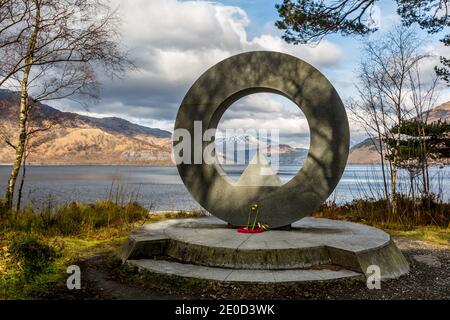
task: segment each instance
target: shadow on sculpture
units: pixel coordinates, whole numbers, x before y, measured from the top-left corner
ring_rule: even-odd
[[[336,91],[328,80],[317,70],[306,62],[292,56],[275,52],[250,52],[234,56],[223,61],[206,71],[192,86],[183,100],[177,115],[175,129],[187,129],[194,138],[194,121],[202,121],[204,131],[208,129],[216,129],[223,114],[234,102],[248,95],[262,92],[279,94],[293,101],[305,114],[310,128],[311,144],[307,158],[303,166],[292,180],[282,186],[249,186],[232,184],[225,178],[217,159],[216,164],[191,164],[181,163],[177,165],[182,180],[196,201],[209,212],[219,218],[236,226],[245,225],[247,208],[253,203],[258,203],[261,209],[260,216],[261,222],[275,228],[286,226],[310,214],[325,201],[332,192],[341,178],[347,160],[349,148],[349,128],[345,109]],[[203,149],[209,144],[204,142]]]

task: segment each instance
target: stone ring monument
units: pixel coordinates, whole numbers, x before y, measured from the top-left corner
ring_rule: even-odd
[[[275,52],[248,52],[231,57],[217,64],[205,72],[192,86],[183,100],[176,118],[175,129],[187,129],[194,140],[194,121],[202,121],[202,131],[216,128],[224,112],[237,100],[251,94],[264,92],[280,94],[293,101],[305,113],[310,129],[310,150],[302,168],[289,183],[279,186],[236,186],[227,179],[218,164],[195,164],[193,153],[191,163],[181,163],[177,165],[179,173],[185,185],[197,202],[213,215],[235,226],[247,224],[247,212],[252,203],[258,203],[260,207],[259,220],[272,228],[276,228],[288,225],[309,215],[329,197],[339,181],[345,168],[349,150],[349,125],[344,107],[338,94],[330,82],[316,69],[306,62],[286,54]],[[204,142],[203,149],[209,144]]]
[[[292,180],[285,184],[242,184],[229,181],[215,158],[199,164],[197,151],[187,153],[187,162],[177,164],[181,178],[195,199],[215,217],[176,219],[147,224],[133,231],[129,238],[124,244],[120,254],[123,261],[139,269],[170,276],[228,282],[274,283],[344,279],[361,279],[372,275],[371,267],[378,266],[380,279],[397,278],[409,272],[409,263],[386,232],[369,226],[343,221],[306,217],[325,200],[335,188],[344,170],[349,150],[349,126],[343,105],[337,93],[329,81],[317,70],[305,62],[286,54],[271,52],[250,52],[229,58],[212,67],[195,82],[183,100],[176,119],[175,129],[189,133],[191,145],[197,145],[196,137],[209,129],[215,130],[222,115],[231,104],[240,98],[253,93],[268,92],[280,94],[294,101],[306,116],[310,129],[311,140],[309,153],[303,167]],[[259,222],[270,225],[270,231],[257,234],[240,234],[228,224],[238,226],[247,224],[249,206],[254,203],[259,205]],[[200,142],[200,156],[211,142]],[[254,171],[246,169],[241,177],[254,175]],[[289,230],[275,230],[290,224]],[[194,121],[202,121],[200,131]]]

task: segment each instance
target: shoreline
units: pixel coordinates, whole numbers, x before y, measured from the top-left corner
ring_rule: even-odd
[[[115,164],[101,163],[29,163],[26,167],[77,167],[75,166],[82,167],[84,166],[89,167],[135,167],[176,167],[176,165],[172,163],[154,163],[150,164],[142,163],[119,163]],[[362,163],[356,162],[354,163],[348,163],[345,165],[350,166],[356,165],[363,166],[381,166],[381,163]],[[443,164],[429,164],[429,167],[446,167],[450,166],[450,162]],[[13,165],[10,163],[0,163],[0,167],[9,167]],[[289,166],[293,166],[296,164],[286,165]]]
[[[177,167],[173,164],[168,164],[170,163],[164,164],[136,164],[130,163],[126,164],[122,163],[116,164],[92,163],[69,163],[65,164],[61,163],[50,163],[46,164],[40,163],[31,163],[26,165],[28,166],[26,167],[72,167],[79,166],[77,167],[85,166],[89,166],[93,167],[98,166],[110,167],[114,166],[133,167]],[[7,167],[12,165],[13,164],[7,163],[0,163],[0,167]]]

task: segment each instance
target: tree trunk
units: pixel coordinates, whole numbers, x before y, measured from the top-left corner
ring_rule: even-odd
[[[396,216],[398,212],[398,208],[397,183],[397,179],[399,163],[400,148],[401,130],[402,117],[401,106],[401,100],[399,97],[399,100],[396,105],[398,126],[397,131],[397,135],[395,136],[396,142],[396,147],[395,147],[393,160],[391,177],[392,177],[391,184],[392,182],[392,216]],[[402,89],[403,80],[401,80],[400,86]],[[400,98],[402,96],[400,89],[399,96]]]
[[[381,132],[380,132],[378,128],[378,135],[380,152],[380,156],[382,173],[384,190],[385,199],[387,204],[387,208],[390,212],[389,195],[388,186],[385,169],[385,161],[384,157],[385,155],[383,149],[383,145]]]
[[[392,198],[391,202],[392,202],[391,206],[392,210],[392,214],[394,217],[397,213],[397,188],[396,190],[397,182],[397,171],[398,173],[397,165],[394,163],[392,166],[391,172],[391,176],[392,194]]]
[[[387,166],[385,157],[386,153],[384,152],[383,145],[383,133],[386,134],[386,124],[384,104],[382,102],[381,105],[381,119],[383,128],[383,132],[378,122],[377,120],[376,122],[377,130],[379,138],[380,144],[379,142],[380,148],[380,154],[382,167],[383,181],[384,185],[385,199],[387,208],[387,212],[388,216],[390,216],[392,208],[390,198],[387,178],[386,173],[386,166]],[[391,164],[389,159],[388,164],[389,162],[389,168],[391,168]],[[375,114],[376,116],[376,112],[375,110]]]
[[[23,191],[24,184],[26,176],[26,169],[27,151],[27,147],[28,143],[26,143],[25,152],[24,152],[22,168],[22,174],[20,184],[18,191],[17,200],[16,211],[19,212],[21,208],[21,203]]]
[[[34,57],[39,29],[41,17],[40,14],[40,3],[35,0],[36,7],[35,26],[29,40],[25,62],[25,67],[23,71],[23,77],[21,83],[21,90],[19,112],[19,134],[16,145],[16,153],[7,186],[5,198],[8,209],[12,210],[14,196],[15,186],[23,159],[27,137],[27,125],[29,112],[28,81]]]
[[[427,156],[426,136],[425,129],[423,128],[419,128],[419,136],[421,140],[420,147],[420,155],[422,174],[423,183],[423,187],[422,194],[426,196],[428,196],[429,192],[429,187],[428,166]]]
[[[410,193],[413,201],[415,202],[416,199],[415,198],[414,180],[414,173],[410,172],[409,171],[410,185]]]
[[[29,107],[27,89],[28,75],[29,73],[24,74],[24,78],[22,81],[20,104],[19,127],[19,135],[18,140],[16,144],[16,153],[15,160],[13,163],[10,175],[8,182],[7,191],[5,196],[7,205],[9,209],[12,209],[15,186],[16,182],[21,166],[25,149],[25,145],[27,136],[26,126],[28,118],[28,109]]]

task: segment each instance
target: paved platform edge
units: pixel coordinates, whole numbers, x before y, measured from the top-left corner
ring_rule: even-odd
[[[158,224],[153,224],[151,230],[138,230],[125,242],[120,254],[123,261],[133,260],[134,261],[151,259],[156,256],[167,256],[176,261],[186,264],[194,265],[200,268],[223,268],[229,270],[246,270],[274,272],[279,271],[298,271],[320,265],[334,264],[354,272],[368,276],[368,266],[375,265],[380,267],[382,279],[388,279],[397,278],[409,272],[409,263],[391,239],[378,247],[367,250],[351,251],[337,247],[316,245],[311,247],[299,248],[256,250],[235,250],[216,246],[212,247],[188,243],[169,238],[165,233],[163,228],[158,228]],[[176,224],[190,219],[181,219],[168,224]]]

